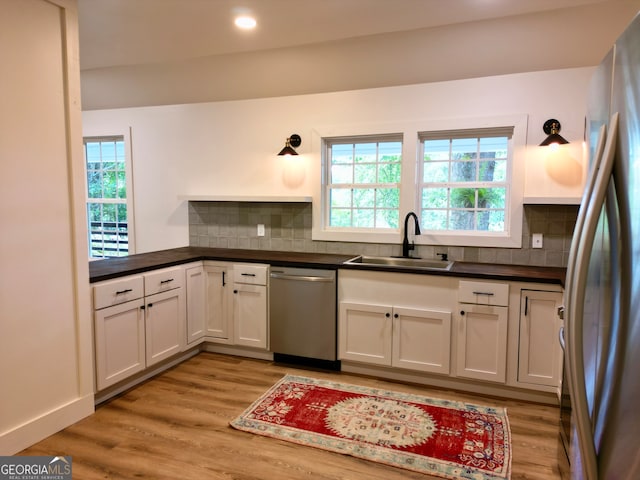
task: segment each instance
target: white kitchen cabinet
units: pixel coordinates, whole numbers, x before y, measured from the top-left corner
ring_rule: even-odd
[[[94,318],[96,354],[96,385],[98,390],[102,390],[144,370],[148,367],[183,351],[186,345],[186,311],[183,287],[185,274],[182,267],[157,270],[143,275],[134,275],[96,284],[93,289]]]
[[[436,373],[449,373],[451,312],[437,311],[386,305],[364,304],[341,302],[339,316],[339,355],[341,359],[357,361],[377,365],[389,366]]]
[[[340,302],[339,311],[338,346],[339,359],[350,360],[385,366],[391,366],[392,342],[392,330],[391,307],[386,305],[364,304],[345,302]]]
[[[450,368],[451,322],[451,312],[445,311],[428,310],[393,307],[393,331],[392,366],[427,372],[449,374]]]
[[[145,327],[146,349],[146,366],[151,366],[184,350],[184,346],[186,342],[185,333],[185,306],[182,288],[179,288],[145,297]]]
[[[228,264],[210,264],[206,263],[204,269],[206,290],[205,305],[206,314],[205,335],[209,340],[221,343],[230,343],[232,340],[232,318],[230,306],[232,301],[231,295],[232,291],[232,265]]]
[[[456,375],[461,377],[502,383],[506,381],[507,336],[508,324],[508,284],[484,282],[459,281],[459,310],[457,340]]]
[[[146,366],[145,357],[144,303],[142,298],[114,306],[95,311],[95,321],[96,373],[97,389],[101,390],[143,370]]]
[[[460,304],[459,329],[458,333],[456,371],[457,376],[468,378],[504,383],[506,378],[507,329],[508,321],[508,308],[482,305]]]
[[[184,278],[184,269],[180,267],[157,270],[144,275],[145,297],[146,362],[149,367],[184,350],[186,343],[186,316],[185,295],[183,290]]]
[[[268,349],[268,299],[267,278],[269,265],[256,265],[234,264],[233,269],[233,344],[263,349]]]
[[[103,282],[95,286],[93,290],[95,337],[96,381],[97,389],[101,390],[143,370],[146,366],[145,353],[145,329],[143,276],[131,276],[116,280]]]
[[[186,320],[187,324],[186,331],[186,341],[188,345],[195,345],[201,342],[204,338],[206,325],[206,281],[204,267],[201,263],[194,266],[185,267],[186,310]]]
[[[562,303],[562,294],[559,292],[522,289],[520,293],[520,320],[518,358],[518,382],[555,387],[561,385],[563,355],[558,338],[561,321],[557,313],[557,309]]]

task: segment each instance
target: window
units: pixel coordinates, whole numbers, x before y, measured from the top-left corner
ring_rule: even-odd
[[[399,229],[399,208],[402,149],[402,137],[397,135],[383,135],[325,139],[326,176],[328,180],[325,185],[326,190],[324,195],[329,229],[383,229]]]
[[[84,148],[87,178],[87,207],[89,252],[91,258],[100,258],[126,256],[131,253],[130,240],[131,224],[129,220],[128,195],[129,171],[125,149],[125,141],[123,135],[113,137],[89,137],[84,139]]]
[[[422,230],[434,233],[467,232],[477,232],[503,234],[507,231],[510,199],[510,141],[513,134],[513,127],[466,130],[423,133],[419,134],[421,150],[421,180],[419,185],[421,221]]]
[[[414,241],[419,245],[519,248],[522,243],[524,169],[526,154],[527,115],[504,115],[478,118],[445,118],[358,125],[330,125],[313,130],[311,161],[320,166],[316,171],[313,205],[312,240],[389,244],[401,244],[403,232],[403,220],[410,211],[416,212],[420,220],[421,235],[415,236]]]

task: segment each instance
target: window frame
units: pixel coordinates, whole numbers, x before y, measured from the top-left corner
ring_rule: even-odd
[[[330,225],[332,212],[331,195],[332,190],[349,189],[370,189],[374,190],[392,188],[397,188],[400,194],[402,184],[400,175],[397,183],[382,183],[378,182],[362,183],[353,182],[349,183],[338,183],[330,182],[332,165],[331,160],[334,146],[339,145],[356,145],[388,143],[389,142],[400,143],[400,157],[399,167],[401,173],[403,166],[402,147],[403,139],[401,134],[386,134],[384,135],[366,135],[333,137],[323,138],[323,154],[326,159],[325,164],[327,181],[323,185],[324,192],[323,199],[324,216],[327,220],[326,231],[343,232],[367,232],[371,233],[382,232],[397,232],[398,228],[390,227],[386,228],[380,227],[334,226]],[[401,218],[399,197],[398,200],[398,225],[400,225]],[[374,205],[373,210],[374,218],[380,210],[385,210]],[[388,162],[380,162],[378,157],[374,163],[378,167]],[[354,168],[359,164],[354,160],[350,165]],[[356,206],[352,203],[349,208],[354,211]]]
[[[118,256],[111,257],[103,256],[92,256],[90,215],[88,210],[89,204],[126,204],[127,214],[127,256],[136,253],[135,244],[133,181],[130,141],[130,132],[123,134],[89,135],[83,136],[83,154],[85,177],[84,185],[85,187],[85,208],[88,244],[88,252],[90,260],[97,260],[105,258],[117,258]],[[125,159],[124,164],[126,196],[124,200],[104,198],[105,197],[93,198],[89,198],[88,169],[88,164],[86,154],[86,144],[93,142],[109,142],[111,141],[123,141]]]
[[[404,218],[408,212],[420,210],[420,193],[418,172],[421,159],[419,133],[429,132],[508,127],[513,127],[510,180],[510,201],[508,207],[509,224],[501,234],[482,235],[479,231],[450,234],[435,234],[429,232],[412,238],[417,245],[435,245],[479,247],[522,248],[524,169],[527,156],[526,144],[528,117],[525,113],[484,117],[454,118],[438,118],[379,124],[336,125],[313,128],[311,134],[311,151],[310,156],[313,187],[312,203],[312,240],[388,244],[400,244],[402,240]],[[385,135],[388,134],[402,134],[402,153],[400,207],[400,229],[393,231],[336,231],[326,228],[328,221],[326,206],[327,159],[323,152],[325,138]]]
[[[511,175],[513,168],[513,127],[500,127],[496,128],[467,129],[418,132],[418,156],[418,173],[416,185],[417,192],[417,214],[421,221],[421,229],[424,234],[441,235],[472,235],[503,236],[510,224]],[[504,212],[505,231],[474,230],[456,230],[452,229],[440,230],[430,230],[423,220],[424,211],[428,209],[423,206],[423,189],[436,187],[450,189],[457,188],[478,190],[482,188],[505,188],[505,202],[504,209],[496,209]],[[453,148],[453,140],[471,140],[476,141],[477,155],[470,163],[478,164],[483,161],[480,155],[480,145],[482,140],[491,138],[507,138],[507,154],[505,158],[499,160],[506,162],[506,174],[504,180],[498,181],[484,181],[480,179],[459,182],[451,179],[444,181],[426,181],[424,171],[426,163],[424,159],[425,153],[425,141],[444,141],[449,142],[449,148]],[[468,161],[466,160],[456,160],[450,157],[445,161],[437,160],[433,163],[448,163],[450,167],[457,163]],[[447,204],[445,208],[438,209],[447,212],[460,210]],[[477,206],[470,210],[475,211],[480,210]],[[478,166],[476,173],[480,171]]]

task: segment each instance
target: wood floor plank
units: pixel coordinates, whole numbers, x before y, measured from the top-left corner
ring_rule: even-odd
[[[347,456],[238,431],[228,424],[285,374],[301,375],[432,397],[507,408],[512,434],[512,480],[560,480],[557,464],[558,434],[558,409],[554,407],[393,382],[352,374],[301,369],[265,361],[208,353],[202,353],[100,406],[93,415],[22,451],[20,455],[69,455],[73,457],[74,478],[85,480],[104,479],[140,479],[301,480],[382,480],[429,479],[433,477]]]

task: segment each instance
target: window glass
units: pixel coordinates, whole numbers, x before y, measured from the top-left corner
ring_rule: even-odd
[[[87,194],[88,235],[90,256],[96,258],[125,256],[129,254],[129,231],[130,227],[127,208],[127,180],[125,146],[123,137],[97,137],[84,139],[84,151],[86,164]]]
[[[385,138],[366,137],[325,139],[325,152],[328,168],[328,181],[326,185],[326,202],[330,228],[356,229],[397,229],[399,225],[399,207],[402,149],[401,138]]]
[[[436,133],[424,133],[420,135],[422,153],[420,194],[422,231],[447,232],[466,231],[505,232],[506,226],[505,221],[509,198],[508,172],[509,164],[509,143],[512,133],[512,128],[505,128],[497,132],[493,128],[491,132],[475,131],[471,133],[466,131],[448,132],[439,139]]]

